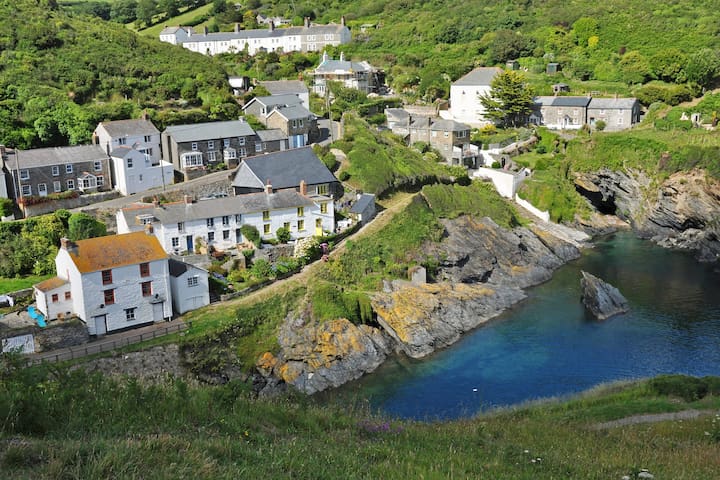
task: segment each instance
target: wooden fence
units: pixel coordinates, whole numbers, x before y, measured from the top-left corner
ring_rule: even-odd
[[[35,354],[28,358],[28,365],[38,364],[45,362],[55,362],[66,361],[113,350],[122,347],[138,343],[189,329],[192,323],[177,322],[166,326],[146,331],[133,334],[119,334],[118,338],[108,338],[85,344],[61,349],[53,352]]]

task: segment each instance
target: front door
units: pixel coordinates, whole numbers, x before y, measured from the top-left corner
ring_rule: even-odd
[[[318,218],[317,218],[315,222],[315,235],[318,236],[322,236],[323,233],[322,228],[322,219]]]
[[[94,317],[95,325],[95,332],[96,336],[101,336],[106,334],[107,330],[106,319],[106,315],[99,315]]]
[[[153,322],[159,322],[163,320],[164,319],[163,308],[163,302],[153,303]]]
[[[194,252],[193,239],[192,235],[187,235],[186,238],[186,248],[189,254],[191,254]]]

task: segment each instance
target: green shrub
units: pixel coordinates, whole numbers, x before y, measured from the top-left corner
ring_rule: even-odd
[[[287,243],[291,238],[291,234],[289,230],[288,229],[284,227],[280,227],[276,232],[276,239],[281,243]]]
[[[598,131],[603,131],[606,127],[607,126],[606,122],[602,120],[598,120],[595,124],[595,129]]]
[[[350,177],[349,173],[345,170],[341,171],[338,177],[339,180],[345,182],[343,181],[347,181]]]
[[[260,245],[261,238],[258,229],[251,225],[245,224],[240,227],[241,233],[243,237],[252,242],[256,246]]]
[[[662,375],[649,381],[650,388],[656,393],[660,395],[674,396],[679,397],[689,402],[698,400],[704,398],[709,392],[708,383],[705,379],[682,375]]]

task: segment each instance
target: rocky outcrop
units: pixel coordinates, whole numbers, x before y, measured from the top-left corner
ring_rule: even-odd
[[[702,261],[717,261],[720,256],[720,181],[711,178],[702,170],[674,173],[656,188],[644,173],[635,170],[616,172],[605,169],[598,172],[578,174],[575,181],[577,190],[587,198],[600,213],[613,214],[629,222],[634,230],[642,237],[650,239],[663,246],[696,251]]]
[[[581,285],[582,291],[582,302],[590,313],[599,320],[604,320],[618,314],[624,313],[629,310],[629,303],[617,288],[589,273],[582,271]]]
[[[580,255],[577,247],[556,238],[544,231],[538,230],[538,235],[528,228],[503,229],[488,218],[461,217],[443,222],[447,235],[441,243],[427,245],[425,251],[438,259],[439,267],[437,274],[438,283],[418,286],[396,280],[388,291],[374,296],[372,303],[380,325],[397,341],[399,349],[410,357],[419,358],[457,341],[461,334],[478,326],[525,297],[521,289],[548,280],[554,270],[567,261]]]
[[[380,324],[384,329],[397,343],[400,351],[413,358],[420,358],[457,341],[463,333],[474,328],[500,313],[510,306],[524,298],[525,294],[517,287],[492,288],[481,284],[474,285],[445,283],[414,286],[408,282],[394,281],[392,293],[375,294],[372,304]]]
[[[374,370],[381,364],[392,350],[392,343],[389,337],[379,329],[366,325],[355,325],[344,318],[321,323],[315,322],[307,324],[301,319],[287,319],[278,336],[280,350],[277,355],[267,352],[259,358],[256,367],[259,373],[269,381],[260,394],[271,392],[278,380],[288,384],[307,394],[311,394],[346,383]]]

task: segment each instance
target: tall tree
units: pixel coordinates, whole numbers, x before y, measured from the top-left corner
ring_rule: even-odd
[[[507,70],[496,76],[491,83],[491,89],[488,95],[480,95],[480,101],[486,111],[485,116],[495,122],[504,126],[511,126],[515,127],[526,123],[533,108],[533,90],[527,86],[524,75],[518,71]]]

